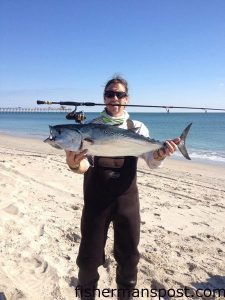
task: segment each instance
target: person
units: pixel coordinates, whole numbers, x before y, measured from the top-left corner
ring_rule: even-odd
[[[118,299],[132,299],[132,291],[135,287],[137,280],[137,267],[139,259],[139,254],[138,247],[140,235],[140,217],[138,191],[136,178],[137,168],[137,158],[128,156],[124,157],[93,157],[93,166],[91,166],[87,158],[87,149],[77,153],[66,150],[66,161],[71,170],[80,174],[84,174],[83,192],[84,194],[84,203],[81,221],[81,241],[77,259],[77,263],[79,270],[78,277],[81,293],[81,299],[95,299],[94,294],[84,292],[96,289],[99,276],[97,268],[105,263],[105,255],[104,250],[106,242],[108,229],[111,222],[113,223],[114,235],[114,256],[117,263],[116,276],[118,291],[123,290],[129,292],[118,295]],[[126,80],[121,77],[117,76],[107,82],[104,89],[104,96],[105,110],[96,118],[91,122],[95,123],[113,125],[119,126],[121,128],[133,130],[139,134],[148,137],[149,132],[146,126],[140,121],[131,120],[124,106],[113,106],[110,104],[127,104],[129,100],[128,93],[128,84]],[[156,151],[143,154],[142,157],[150,168],[156,168],[160,166],[165,157],[172,155],[176,150],[181,139],[177,138],[165,142],[164,147]]]

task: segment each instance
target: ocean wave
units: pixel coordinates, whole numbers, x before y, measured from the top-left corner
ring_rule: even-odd
[[[210,163],[216,163],[220,164],[225,165],[225,152],[221,151],[215,152],[216,151],[204,150],[192,149],[188,149],[189,157],[190,155],[191,160],[196,161],[206,162]],[[181,158],[182,156],[180,152],[176,152],[174,156],[178,158]]]

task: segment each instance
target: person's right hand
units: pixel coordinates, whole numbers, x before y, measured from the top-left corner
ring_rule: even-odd
[[[85,157],[86,159],[87,150],[85,149],[78,153],[71,151],[65,151],[66,153],[66,161],[68,165],[71,169],[74,169],[79,168],[81,162]]]

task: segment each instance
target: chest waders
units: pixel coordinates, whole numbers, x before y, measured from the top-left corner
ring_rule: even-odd
[[[117,263],[116,280],[119,288],[130,290],[135,287],[137,279],[137,266],[139,259],[138,247],[140,235],[140,220],[138,190],[136,181],[137,157],[118,157],[114,158],[98,157],[94,157],[94,167],[90,167],[84,176],[84,204],[81,221],[81,242],[77,259],[77,264],[79,268],[79,273],[78,275],[80,287],[83,295],[80,299],[95,299],[93,295],[90,296],[85,290],[92,290],[97,287],[97,282],[99,278],[98,267],[105,263],[105,254],[104,250],[106,242],[108,229],[111,222],[113,223],[114,233],[114,256]],[[117,299],[132,299],[131,297],[122,295]],[[122,290],[121,294],[125,294]]]

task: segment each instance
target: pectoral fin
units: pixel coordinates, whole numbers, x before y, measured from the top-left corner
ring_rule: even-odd
[[[83,144],[85,142],[86,145],[93,145],[94,143],[94,141],[93,140],[89,138],[85,138],[84,140],[83,138]]]
[[[89,155],[87,157],[89,163],[91,167],[94,167],[94,157]]]

